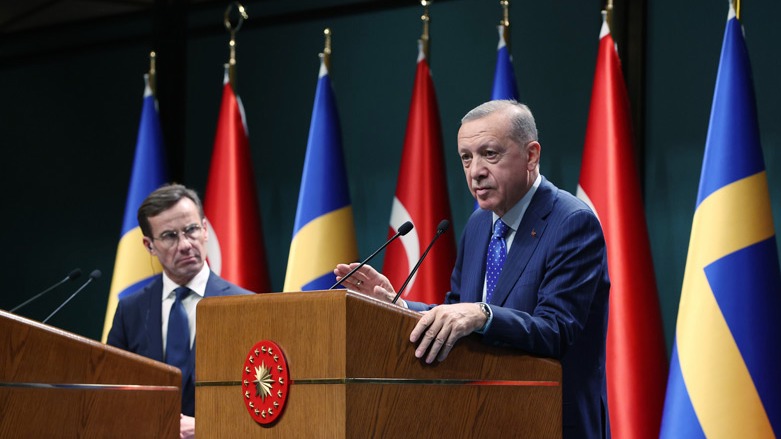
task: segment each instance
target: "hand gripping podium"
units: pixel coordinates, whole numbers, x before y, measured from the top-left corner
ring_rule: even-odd
[[[89,438],[178,438],[181,397],[181,374],[176,368],[0,310],[0,438],[82,437]]]
[[[459,341],[444,362],[429,365],[414,357],[415,346],[409,341],[409,335],[421,314],[343,290],[205,298],[199,303],[197,315],[198,338],[196,356],[196,433],[197,437],[286,438],[457,438],[561,437],[561,367],[557,361],[529,356],[516,350],[483,345],[478,335],[471,335]],[[289,374],[287,388],[269,380],[270,392],[287,392],[285,404],[274,423],[264,425],[254,420],[245,402],[256,390],[256,384],[244,382],[245,366],[260,340],[272,340],[283,352]]]

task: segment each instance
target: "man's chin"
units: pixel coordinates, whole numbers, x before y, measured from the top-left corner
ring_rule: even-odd
[[[193,272],[197,274],[201,269],[203,265],[203,260],[195,258],[189,258],[177,262],[177,269],[181,272]]]

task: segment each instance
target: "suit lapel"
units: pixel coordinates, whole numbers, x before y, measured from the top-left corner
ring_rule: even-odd
[[[492,304],[503,305],[513,287],[519,280],[529,261],[536,250],[547,226],[547,215],[551,212],[555,195],[552,186],[544,177],[535,194],[515,234],[512,245],[499,278],[491,300]]]
[[[488,244],[490,240],[492,227],[492,215],[490,211],[481,211],[469,233],[475,241],[474,244],[465,245],[465,249],[464,260],[462,266],[463,273],[462,274],[463,283],[461,287],[462,296],[460,302],[478,302],[482,301],[482,296],[485,274],[486,255]]]
[[[151,351],[152,359],[159,361],[164,361],[162,342],[162,292],[163,287],[162,276],[158,276],[156,280],[148,286],[149,292],[147,295],[148,304],[147,305],[146,319],[144,326],[148,340],[148,345]]]
[[[213,272],[210,271],[210,274],[205,288],[204,297],[208,297],[219,296],[225,295],[225,292],[230,289],[230,285],[226,281],[219,277]]]
[[[230,284],[229,284],[214,273],[210,271],[209,278],[208,278],[204,293],[204,297],[211,297],[224,295],[226,291],[230,289]],[[192,347],[187,367],[190,370],[182,370],[183,380],[192,375],[195,365],[197,338],[197,327],[196,329],[196,335]]]

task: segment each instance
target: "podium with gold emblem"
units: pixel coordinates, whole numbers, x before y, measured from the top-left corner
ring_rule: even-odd
[[[476,334],[460,340],[444,362],[429,365],[413,356],[415,348],[408,336],[421,314],[343,290],[205,298],[199,303],[197,314],[196,387],[196,435],[202,437],[282,438],[517,437],[522,430],[524,437],[561,437],[561,367],[557,361],[530,356],[511,349],[486,346]]]

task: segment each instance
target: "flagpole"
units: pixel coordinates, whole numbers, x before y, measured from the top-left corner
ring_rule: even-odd
[[[602,12],[604,18],[607,23],[608,27],[611,31],[612,33],[613,25],[613,0],[607,0],[607,3],[605,8]]]
[[[237,1],[234,1],[227,6],[224,16],[224,25],[230,34],[230,39],[229,43],[230,51],[230,56],[228,65],[229,81],[234,91],[236,90],[236,75],[235,71],[236,63],[236,34],[240,29],[246,19],[248,19],[248,15],[244,6]],[[235,27],[231,22],[231,14],[234,8],[235,7],[238,12],[238,16]]]
[[[734,11],[735,9],[736,17],[739,21],[740,19],[740,0],[732,0]]]
[[[147,80],[151,91],[153,96],[156,95],[156,52],[151,50],[150,55],[150,67],[149,71],[147,75]]]
[[[330,72],[331,67],[330,65],[331,45],[331,41],[332,33],[330,28],[324,28],[324,36],[325,40],[323,52],[319,54],[320,58],[322,59],[323,63],[328,71]]]
[[[421,16],[421,20],[423,24],[423,30],[420,38],[423,54],[428,61],[430,59],[429,48],[429,25],[430,21],[429,8],[432,2],[431,0],[421,0],[421,4],[424,9],[423,15]]]
[[[503,10],[503,17],[501,21],[500,20],[500,25],[504,27],[502,29],[504,41],[509,52],[511,48],[510,43],[510,32],[509,9],[510,4],[509,0],[500,0],[500,4]]]

